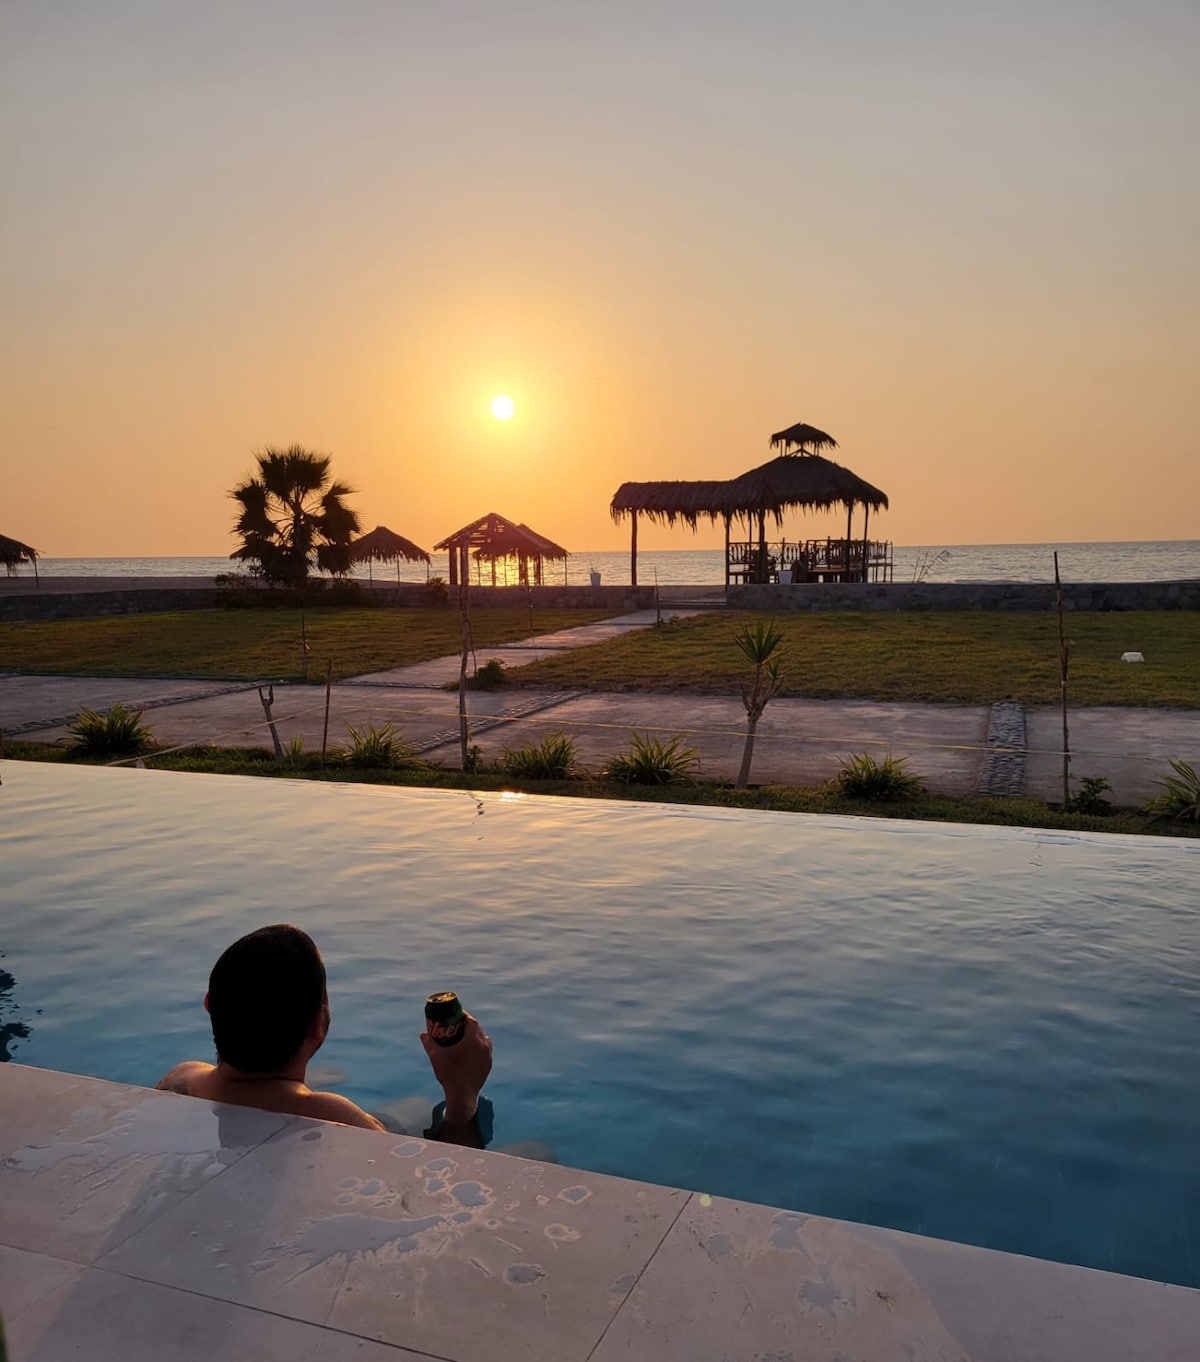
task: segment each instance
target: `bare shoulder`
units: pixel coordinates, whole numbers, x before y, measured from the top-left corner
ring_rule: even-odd
[[[302,1114],[313,1118],[355,1127],[380,1131],[385,1129],[378,1120],[346,1098],[335,1093],[318,1091],[310,1093],[304,1100]]]
[[[185,1061],[173,1067],[155,1085],[156,1089],[186,1095],[193,1095],[192,1082],[204,1075],[213,1072],[213,1065],[200,1061]]]

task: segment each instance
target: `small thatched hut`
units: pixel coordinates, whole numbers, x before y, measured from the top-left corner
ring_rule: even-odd
[[[32,564],[35,572],[35,581],[39,580],[37,562],[39,555],[37,550],[21,542],[0,534],[0,564],[4,565],[7,575],[14,575],[21,562],[28,562]]]
[[[490,562],[492,569],[492,585],[497,583],[496,563],[509,557],[516,561],[519,582],[524,585],[543,585],[543,565],[545,561],[564,560],[570,556],[569,551],[523,524],[515,523],[496,513],[489,513],[435,545],[436,550],[446,550],[449,555],[450,584],[455,585],[469,581],[469,557],[473,556],[477,563]]]
[[[411,541],[383,526],[377,526],[374,530],[353,541],[350,546],[350,562],[368,562],[369,578],[373,579],[372,565],[374,561],[395,562],[398,583],[399,579],[399,564],[401,559],[414,562],[421,561],[428,565],[432,562],[430,554]]]

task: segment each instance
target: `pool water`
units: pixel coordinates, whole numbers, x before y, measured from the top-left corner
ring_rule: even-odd
[[[328,964],[334,1028],[317,1061],[326,1081],[370,1110],[405,1111],[436,1094],[417,1040],[426,992],[456,987],[495,1038],[496,1148],[539,1140],[567,1164],[1153,1278],[1200,1286],[1200,907],[1200,843],[298,782],[0,762],[0,966],[13,977],[0,1022],[29,1027],[8,1042],[17,1061],[150,1085],[178,1059],[212,1057],[202,998],[211,962],[239,934],[270,921],[293,920],[315,935]]]

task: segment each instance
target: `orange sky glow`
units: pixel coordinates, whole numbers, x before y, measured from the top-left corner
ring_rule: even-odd
[[[0,155],[5,184],[0,410],[4,471],[0,529],[51,556],[221,555],[232,548],[230,491],[263,445],[297,443],[332,455],[367,529],[381,522],[427,546],[490,509],[527,523],[577,552],[625,546],[607,504],[625,479],[731,477],[768,458],[769,432],[802,419],[834,434],[840,460],[888,493],[892,507],[871,528],[901,544],[1196,538],[1200,489],[1195,375],[1200,372],[1200,178],[1192,140],[1200,119],[1200,8],[1179,3],[835,3],[449,4],[45,4],[18,0],[0,13]],[[643,548],[718,546],[722,531],[641,528]],[[495,421],[488,406],[497,393],[514,398],[514,419]],[[794,522],[836,533],[837,515]]]

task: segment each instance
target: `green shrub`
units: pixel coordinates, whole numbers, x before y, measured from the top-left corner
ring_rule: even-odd
[[[1200,775],[1192,765],[1181,759],[1169,763],[1175,775],[1163,777],[1158,783],[1164,787],[1164,793],[1154,797],[1144,806],[1144,813],[1155,819],[1169,819],[1188,822],[1200,822]]]
[[[393,722],[389,721],[378,729],[371,723],[360,729],[348,723],[346,727],[350,742],[348,747],[341,749],[339,754],[344,764],[351,767],[363,769],[384,769],[409,764],[414,760],[414,748],[396,731]]]
[[[897,801],[914,797],[924,792],[924,785],[920,777],[906,771],[907,758],[895,758],[888,754],[881,762],[868,753],[849,756],[832,783],[836,785],[842,795],[851,799],[874,801]]]
[[[153,746],[151,731],[142,719],[142,711],[133,711],[121,704],[116,704],[103,714],[85,708],[67,726],[72,752],[81,755],[103,757],[135,756],[148,750]]]
[[[1103,777],[1083,777],[1078,779],[1078,789],[1068,802],[1067,810],[1071,812],[1102,816],[1112,811],[1112,803],[1104,797],[1105,792],[1111,791],[1112,785]]]
[[[445,606],[449,600],[449,588],[445,579],[440,576],[432,576],[425,582],[425,591],[430,605],[437,606]]]
[[[676,735],[665,743],[649,735],[632,732],[628,751],[611,756],[601,772],[602,777],[621,783],[648,785],[694,784],[693,772],[699,764],[699,755],[695,748],[686,744],[683,735]]]
[[[572,778],[580,773],[575,742],[570,736],[561,731],[544,737],[540,743],[529,743],[517,748],[504,748],[500,766],[506,774],[531,779],[564,780]]]
[[[490,691],[509,684],[504,662],[496,658],[492,658],[482,665],[477,667],[473,676],[468,678],[466,684],[469,689]]]

